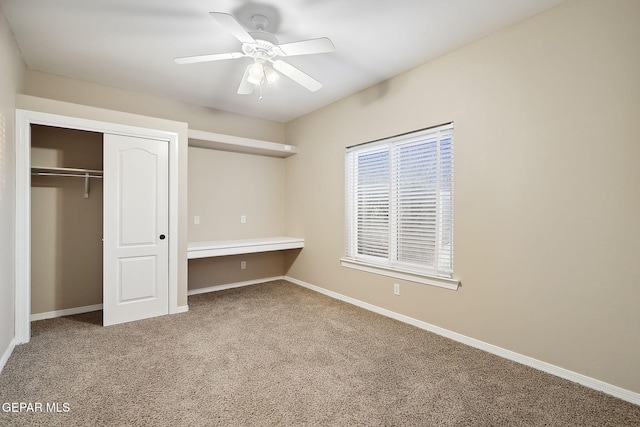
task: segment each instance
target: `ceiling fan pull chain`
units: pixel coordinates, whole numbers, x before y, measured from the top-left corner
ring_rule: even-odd
[[[263,88],[263,79],[260,83],[259,88],[259,100],[262,100],[263,98],[262,92]]]

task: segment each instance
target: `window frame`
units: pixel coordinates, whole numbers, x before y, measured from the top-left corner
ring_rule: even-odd
[[[456,290],[461,282],[453,277],[453,202],[454,198],[453,177],[454,170],[453,149],[453,122],[349,147],[345,154],[345,255],[340,261],[343,267],[430,285]],[[436,166],[435,178],[431,177],[424,181],[425,187],[432,186],[432,190],[421,189],[421,195],[434,194],[435,221],[420,224],[425,229],[430,225],[435,227],[431,244],[424,244],[424,251],[430,253],[431,261],[423,262],[398,258],[398,248],[407,252],[408,243],[397,243],[404,238],[414,236],[404,234],[399,229],[403,223],[398,219],[399,201],[407,202],[401,182],[405,180],[407,174],[401,175],[402,161],[414,162],[412,157],[408,157],[401,151],[422,144],[432,143],[435,137],[435,149],[427,147],[419,153],[436,157],[429,160]],[[381,224],[369,215],[364,222],[358,215],[358,209],[383,209],[386,203],[386,223]],[[438,253],[443,244],[439,242],[442,237],[440,229],[443,225],[447,227],[448,253],[444,255],[445,266],[444,271],[437,271],[442,259]],[[364,159],[368,155],[387,152],[388,160],[373,159],[370,166]],[[429,173],[426,162],[410,170],[425,174]],[[440,183],[442,173],[448,173],[448,181],[444,184]],[[443,189],[451,193],[444,197],[445,203],[440,202]],[[424,210],[430,206],[426,203],[414,205]],[[408,179],[409,183],[415,187],[415,180]],[[357,179],[370,179],[364,184]],[[449,146],[443,150],[444,140]],[[377,256],[367,254],[368,250]],[[388,193],[383,189],[388,185]],[[362,187],[366,191],[358,192]],[[367,171],[372,173],[363,176]],[[374,183],[372,177],[378,179]],[[386,241],[382,237],[387,234]]]

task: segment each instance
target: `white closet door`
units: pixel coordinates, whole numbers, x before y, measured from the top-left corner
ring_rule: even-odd
[[[105,326],[168,314],[168,212],[168,142],[128,136],[104,134],[104,206],[103,235],[104,247],[103,322]]]

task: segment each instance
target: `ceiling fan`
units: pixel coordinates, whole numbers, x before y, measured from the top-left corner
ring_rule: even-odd
[[[216,12],[210,12],[211,16],[236,38],[242,43],[241,52],[232,52],[175,58],[175,62],[179,64],[189,64],[193,63],[250,57],[254,60],[247,66],[237,91],[238,94],[251,94],[256,87],[262,88],[263,83],[271,84],[278,80],[281,73],[314,93],[322,87],[321,83],[295,67],[276,57],[284,57],[331,52],[336,51],[333,43],[327,38],[320,38],[280,44],[275,36],[266,31],[269,23],[268,18],[262,15],[254,15],[251,20],[256,29],[248,33],[237,20],[231,14]]]

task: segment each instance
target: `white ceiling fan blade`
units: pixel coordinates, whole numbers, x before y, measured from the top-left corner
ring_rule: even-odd
[[[174,61],[179,64],[187,64],[203,62],[212,61],[241,58],[246,55],[239,52],[233,52],[231,53],[212,54],[204,55],[194,56],[175,58]]]
[[[253,91],[255,87],[255,85],[254,85],[248,81],[249,73],[250,73],[250,69],[253,64],[254,63],[250,63],[246,68],[240,84],[238,88],[237,93],[242,95],[245,94],[251,94]]]
[[[278,46],[285,56],[290,56],[311,54],[322,53],[326,53],[335,51],[335,47],[329,38],[319,38],[317,39],[306,40],[295,42],[282,44]]]
[[[323,85],[318,81],[301,71],[295,67],[281,60],[277,60],[273,62],[273,68],[301,85],[311,91],[314,92],[318,91]]]
[[[210,16],[220,23],[229,32],[242,43],[248,43],[255,44],[256,42],[252,36],[244,29],[232,15],[226,13],[216,12],[210,12]]]

